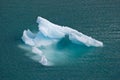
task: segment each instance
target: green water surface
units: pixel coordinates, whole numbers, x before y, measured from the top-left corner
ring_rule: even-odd
[[[0,3],[0,80],[120,80],[120,0],[1,0]],[[37,29],[37,25],[36,20],[37,16],[41,16],[57,24],[62,25],[68,26],[96,39],[101,41],[105,44],[103,48],[97,48],[87,53],[83,54],[78,58],[77,62],[73,60],[74,61],[71,61],[69,65],[61,66],[57,66],[45,67],[26,56],[25,55],[26,51],[23,50],[18,47],[19,44],[22,44],[21,38],[23,30],[26,29],[31,29],[32,31],[36,31]]]

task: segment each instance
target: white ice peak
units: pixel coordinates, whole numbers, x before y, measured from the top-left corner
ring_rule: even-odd
[[[39,26],[39,31],[36,33],[35,34],[33,33],[28,29],[29,30],[24,30],[23,34],[22,39],[25,43],[26,44],[34,48],[31,48],[34,50],[31,50],[35,53],[39,54],[42,57],[40,62],[45,65],[47,64],[47,60],[41,50],[36,47],[47,46],[51,44],[56,43],[66,36],[67,35],[69,36],[69,40],[73,42],[74,43],[79,44],[83,44],[89,47],[90,46],[98,47],[102,47],[103,45],[103,43],[102,42],[92,38],[88,36],[83,34],[84,33],[78,32],[78,31],[66,26],[61,26],[54,24],[46,19],[42,18],[43,17],[38,17],[37,20],[38,25],[39,23],[38,28]]]
[[[69,39],[74,43],[79,44],[83,43],[84,44],[87,46],[102,47],[103,45],[103,43],[102,42],[92,38],[88,36],[81,33],[82,32],[78,32],[78,31],[73,29],[69,27],[63,26],[61,26],[54,24],[47,20],[41,17],[38,17],[37,20],[38,25],[39,23],[38,28],[39,26],[39,32],[37,34],[33,34],[30,30],[24,30],[22,38],[25,43],[29,45],[36,46],[41,46],[41,45],[45,46],[50,44],[54,42],[54,41],[58,41],[62,38],[66,36],[64,35],[69,35]]]

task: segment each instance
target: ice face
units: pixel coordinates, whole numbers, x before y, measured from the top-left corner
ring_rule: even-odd
[[[97,47],[102,47],[103,45],[103,43],[102,42],[92,38],[88,36],[83,34],[84,33],[78,32],[79,31],[73,29],[69,27],[63,26],[61,26],[54,24],[51,22],[41,17],[38,17],[37,20],[39,30],[40,31],[36,33],[32,33],[28,28],[28,30],[24,30],[23,34],[22,39],[25,43],[26,44],[32,47],[32,52],[42,57],[40,58],[39,62],[44,65],[49,65],[48,61],[46,57],[40,48],[43,47],[49,46],[53,44],[57,43],[63,38],[67,35],[70,41],[73,43],[80,45],[82,44],[88,47],[90,46]]]

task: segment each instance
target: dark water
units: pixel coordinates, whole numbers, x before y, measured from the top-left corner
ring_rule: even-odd
[[[30,0],[32,1],[26,0],[1,0],[0,3],[0,57],[0,80],[120,80],[120,0]],[[29,57],[25,56],[26,51],[23,50],[18,47],[19,44],[21,44],[21,38],[23,30],[26,29],[37,30],[37,25],[35,21],[36,21],[37,16],[41,16],[57,24],[69,26],[85,34],[93,37],[103,42],[105,46],[102,48],[97,48],[93,51],[85,54],[82,54],[82,56],[78,58],[78,62],[71,61],[71,65],[65,66],[61,66],[45,67],[38,63],[30,59]]]

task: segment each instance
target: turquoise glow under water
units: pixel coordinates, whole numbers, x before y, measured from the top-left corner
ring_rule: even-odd
[[[48,60],[48,62],[52,64],[52,66],[62,65],[65,66],[63,65],[68,65],[68,67],[71,63],[71,61],[73,65],[73,61],[75,65],[77,61],[78,62],[79,62],[78,60],[81,56],[86,54],[95,49],[94,47],[88,47],[84,44],[83,43],[79,44],[72,43],[69,39],[68,37],[70,36],[66,36],[63,38],[57,43],[47,46],[38,47],[44,54]],[[38,62],[41,60],[41,56],[38,54],[36,54],[31,51],[31,47],[30,46],[22,45],[20,46],[18,46],[24,49],[25,50],[27,50],[25,55],[29,56],[30,58]]]

